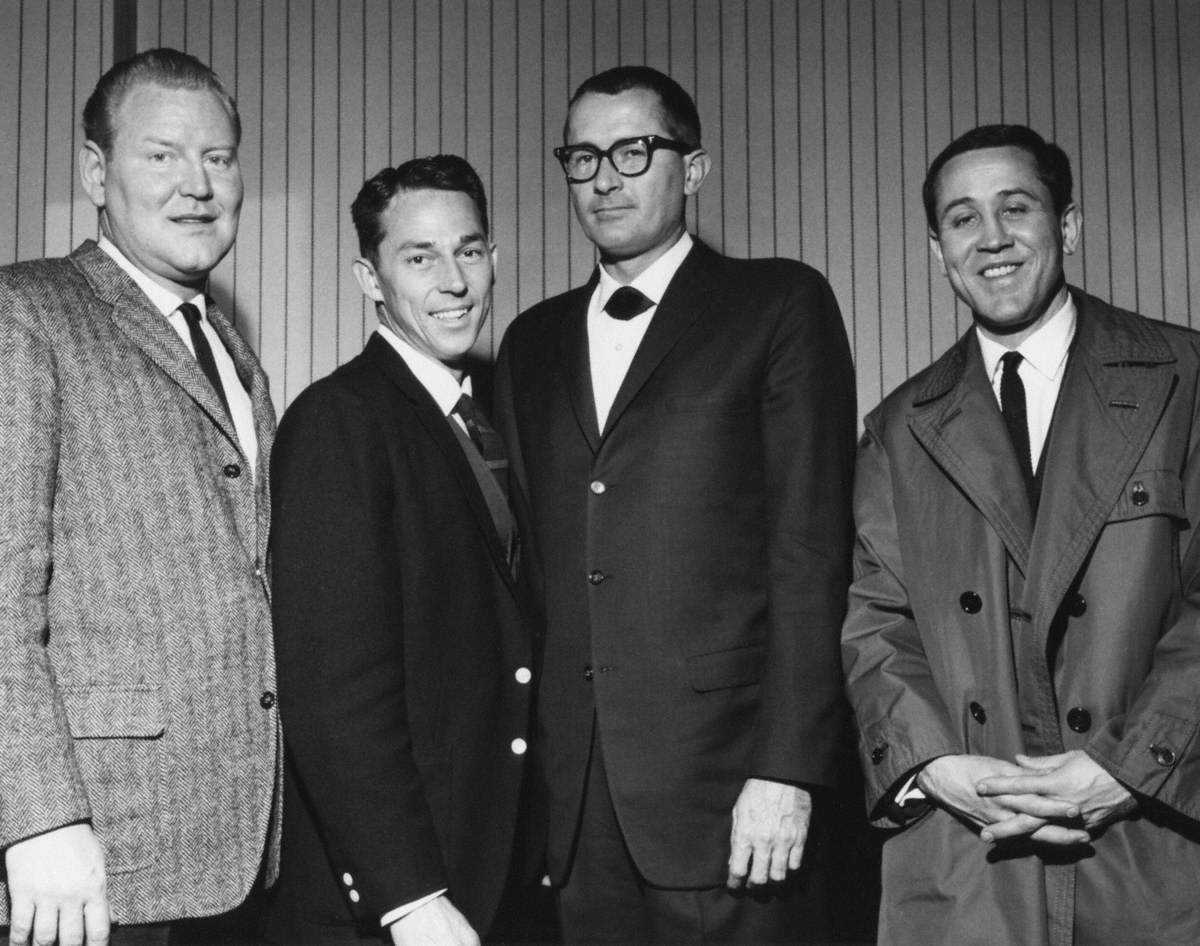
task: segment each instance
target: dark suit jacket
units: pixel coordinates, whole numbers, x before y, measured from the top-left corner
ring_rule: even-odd
[[[747,776],[816,784],[831,781],[843,709],[837,647],[849,570],[851,471],[855,432],[853,371],[842,322],[829,285],[815,270],[790,260],[728,260],[697,244],[671,282],[614,402],[605,431],[597,430],[587,352],[586,309],[596,280],[520,315],[504,339],[497,366],[497,415],[532,510],[532,531],[545,567],[547,630],[539,709],[550,817],[549,862],[553,879],[563,880],[581,799],[594,711],[617,813],[634,861],[650,882],[665,886],[701,886],[723,883],[729,850],[730,812]]]
[[[260,453],[257,479],[251,475],[231,422],[188,347],[127,274],[91,240],[69,256],[0,267],[0,699],[10,724],[0,727],[0,847],[72,822],[90,819],[104,849],[113,919],[126,924],[224,912],[245,899],[262,865],[264,851],[278,853],[267,829],[277,791],[278,726],[265,558],[270,507],[266,468],[275,422],[265,377],[251,349],[215,306],[208,313],[250,395]],[[0,922],[7,922],[8,893],[0,891]]]
[[[1150,321],[1073,289],[1079,322],[1044,452],[1044,477],[1036,520],[972,329],[939,360],[891,393],[867,418],[857,468],[855,573],[843,645],[850,698],[857,716],[870,811],[885,826],[907,825],[885,842],[880,942],[982,944],[1095,943],[1152,944],[1200,943],[1200,913],[1194,906],[1200,855],[1200,552],[1196,528],[1200,497],[1200,335],[1176,325]],[[1068,850],[1013,844],[1002,854],[979,843],[977,830],[939,808],[910,824],[888,799],[910,772],[938,756],[963,753],[1010,759],[1018,752],[1044,755],[1082,749],[1138,797],[1141,811],[1106,828],[1091,844]]]
[[[271,911],[271,930],[278,941],[289,943],[352,936],[354,923],[379,933],[379,918],[390,909],[447,886],[450,898],[481,933],[488,928],[507,876],[524,761],[510,745],[527,734],[531,684],[518,682],[517,670],[531,667],[529,628],[483,496],[448,420],[391,346],[376,334],[361,355],[303,392],[285,414],[273,458],[276,527],[272,539],[280,693],[290,770],[280,891]]]

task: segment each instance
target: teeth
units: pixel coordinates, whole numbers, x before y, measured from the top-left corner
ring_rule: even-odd
[[[1006,265],[993,266],[985,268],[982,274],[987,278],[996,278],[1008,275],[1016,271],[1018,267],[1016,264],[1004,264]]]
[[[433,318],[444,321],[453,321],[465,317],[470,310],[470,307],[459,308],[430,313]]]

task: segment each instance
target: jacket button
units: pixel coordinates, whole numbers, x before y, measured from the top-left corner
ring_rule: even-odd
[[[1086,613],[1087,607],[1087,603],[1085,598],[1080,594],[1076,593],[1069,596],[1067,600],[1067,611],[1070,616],[1076,618],[1082,617]]]
[[[594,674],[592,667],[589,665],[584,668],[583,674],[586,681],[592,681]]]
[[[870,757],[873,764],[878,765],[883,761],[887,754],[888,747],[886,743],[878,746],[872,749]]]
[[[348,892],[348,896],[350,900],[354,903],[358,903],[361,899],[360,895],[358,891],[354,889],[350,889]]]
[[[601,571],[595,570],[588,573],[588,580],[592,585],[597,586],[606,580],[607,576]]]
[[[1149,748],[1157,764],[1164,767],[1169,767],[1175,764],[1176,760],[1176,754],[1172,749],[1166,746],[1155,744],[1151,744]]]
[[[600,481],[594,481],[590,483],[590,489],[593,494],[600,495],[606,491],[606,485]]]
[[[966,614],[976,614],[982,609],[982,600],[976,592],[972,591],[967,591],[962,594],[959,600],[961,608]]]
[[[235,463],[228,463],[223,468],[223,473],[228,478],[236,478],[240,476],[241,470],[240,466]]]
[[[527,744],[525,740],[521,738],[517,738],[511,741],[510,748],[513,754],[518,755],[523,755],[527,750]]]
[[[1144,484],[1140,480],[1132,484],[1131,500],[1135,506],[1144,506],[1149,500],[1149,494]]]
[[[1085,733],[1091,728],[1092,720],[1089,712],[1086,708],[1080,707],[1074,707],[1068,711],[1066,718],[1067,724],[1070,729],[1077,733]]]
[[[270,691],[264,691],[259,698],[260,706],[265,709],[270,709],[276,704],[276,697],[274,693]]]
[[[972,701],[969,705],[970,714],[975,721],[981,724],[985,723],[987,718],[985,710],[978,702]]]
[[[530,683],[532,676],[531,670],[526,667],[518,667],[514,674],[516,681],[520,684],[526,684]]]

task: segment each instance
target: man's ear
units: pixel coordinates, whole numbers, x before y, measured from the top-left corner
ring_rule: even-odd
[[[697,193],[711,169],[712,162],[710,157],[704,149],[699,148],[685,156],[685,170],[684,191],[686,196],[691,196]]]
[[[936,259],[943,275],[948,275],[946,270],[941,247],[936,232],[932,229],[928,231],[929,244],[931,252]]]
[[[1060,219],[1060,223],[1064,254],[1069,255],[1073,254],[1077,249],[1082,229],[1082,213],[1076,204],[1071,203],[1064,211]]]
[[[360,257],[355,259],[352,264],[353,273],[363,293],[375,303],[384,303],[383,295],[373,265],[368,259]]]
[[[93,204],[98,208],[103,208],[106,202],[105,195],[105,186],[107,162],[104,152],[94,141],[86,140],[80,150],[78,160],[79,171],[83,189]]]

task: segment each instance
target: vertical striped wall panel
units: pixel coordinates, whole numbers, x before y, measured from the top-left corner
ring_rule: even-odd
[[[478,168],[490,195],[493,232],[500,250],[495,317],[479,344],[488,355],[518,311],[587,277],[594,253],[571,217],[565,187],[548,151],[559,139],[568,94],[584,77],[614,64],[646,62],[673,74],[696,96],[715,170],[688,214],[700,237],[730,254],[800,256],[827,274],[840,301],[857,360],[862,411],[949,345],[970,321],[929,256],[919,190],[927,162],[951,137],[980,122],[1026,122],[1062,144],[1073,160],[1085,223],[1082,251],[1068,262],[1068,276],[1092,291],[1152,316],[1200,327],[1200,163],[1200,4],[1182,0],[103,0],[0,0],[0,262],[64,252],[95,231],[95,214],[75,182],[79,111],[98,74],[112,62],[116,19],[136,14],[136,46],[175,45],[213,64],[238,97],[243,116],[246,197],[238,246],[213,276],[214,291],[261,354],[279,406],[360,349],[375,322],[349,269],[357,248],[348,207],[365,176],[418,154],[459,151]]]

